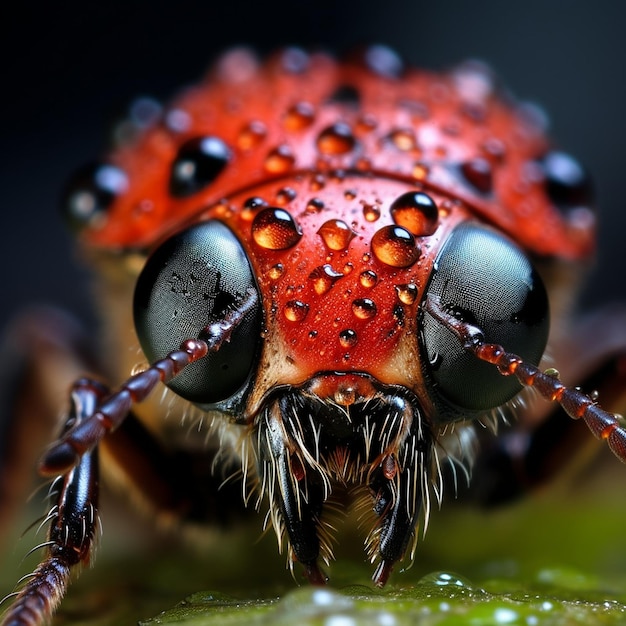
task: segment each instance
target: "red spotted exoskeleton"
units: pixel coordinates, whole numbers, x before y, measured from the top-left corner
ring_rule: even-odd
[[[372,519],[365,542],[376,585],[384,585],[395,563],[411,550],[434,500],[441,500],[447,471],[473,472],[475,493],[492,501],[538,483],[550,469],[550,446],[571,445],[581,421],[625,461],[626,431],[616,411],[624,399],[625,315],[606,312],[576,323],[568,317],[581,267],[594,251],[594,218],[589,178],[575,159],[549,145],[537,112],[500,91],[487,68],[471,62],[442,75],[406,68],[390,50],[374,46],[339,64],[329,56],[288,49],[262,64],[249,52],[237,49],[221,58],[207,77],[158,114],[124,125],[126,140],[110,156],[79,171],[66,189],[63,208],[94,271],[105,330],[97,350],[61,315],[38,311],[15,325],[19,387],[44,390],[51,381],[74,382],[61,431],[42,457],[40,472],[54,478],[46,554],[33,576],[27,579],[5,616],[6,624],[36,624],[50,615],[65,591],[71,568],[89,559],[98,517],[98,475],[112,470],[160,516],[195,522],[217,522],[231,509],[264,509],[278,536],[287,538],[289,563],[299,562],[312,584],[326,581],[319,564],[333,557],[325,511],[337,496],[367,503]],[[42,390],[25,402],[15,400],[5,431],[22,443],[37,423],[42,431],[56,407],[44,407]],[[0,457],[2,477],[24,475],[28,469],[17,445]],[[513,426],[498,439],[479,447],[475,425],[494,426],[509,415]],[[7,489],[0,491],[0,510],[9,511],[17,498]],[[550,402],[536,401],[526,387]],[[188,423],[198,425],[190,438]]]

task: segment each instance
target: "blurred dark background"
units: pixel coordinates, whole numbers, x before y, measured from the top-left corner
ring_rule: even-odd
[[[103,152],[111,126],[135,96],[146,95],[167,99],[181,86],[197,79],[217,52],[236,44],[249,43],[263,52],[288,44],[342,51],[362,42],[380,42],[393,46],[412,63],[441,69],[467,57],[486,59],[519,97],[539,102],[550,113],[552,133],[558,144],[579,157],[595,176],[601,211],[600,238],[596,267],[584,295],[585,307],[626,297],[626,259],[622,153],[626,144],[626,97],[624,20],[626,5],[611,1],[526,2],[420,2],[416,0],[355,1],[305,0],[254,2],[190,2],[137,2],[110,0],[101,3],[73,2],[11,3],[3,8],[1,48],[0,145],[0,257],[3,274],[0,296],[0,329],[18,309],[32,302],[56,303],[88,318],[90,309],[87,279],[74,265],[71,239],[57,215],[57,201],[61,184],[75,167]]]

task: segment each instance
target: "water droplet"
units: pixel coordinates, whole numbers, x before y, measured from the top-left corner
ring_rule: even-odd
[[[406,305],[410,305],[414,303],[417,297],[418,293],[418,287],[413,283],[397,285],[395,287],[399,300]]]
[[[313,123],[315,115],[315,110],[312,104],[308,102],[302,101],[296,103],[289,108],[284,119],[284,125],[287,130],[296,131],[303,129],[309,126]]]
[[[363,201],[363,213],[364,217],[367,222],[373,222],[379,219],[381,214],[379,205],[371,204],[364,202]]]
[[[165,125],[167,129],[174,133],[183,133],[188,131],[193,123],[191,116],[185,111],[181,109],[172,109],[165,114]]]
[[[275,197],[276,203],[280,206],[284,206],[294,200],[298,196],[295,190],[289,187],[283,187],[277,191]]]
[[[357,160],[355,165],[357,170],[363,172],[367,172],[373,169],[372,162],[370,158],[366,157],[362,157]]]
[[[259,210],[268,206],[268,203],[264,199],[255,196],[247,199],[244,203],[243,208],[241,212],[241,216],[244,220],[248,221],[252,220]]]
[[[251,79],[258,70],[259,66],[259,60],[256,54],[249,49],[244,47],[237,47],[220,56],[215,64],[214,71],[217,79],[224,82],[232,84],[244,82]]]
[[[356,125],[357,130],[365,133],[373,131],[378,125],[378,121],[374,115],[370,114],[364,114],[357,120]]]
[[[352,272],[354,268],[353,264],[350,262],[349,262],[344,265],[343,270],[344,275],[346,275]]]
[[[323,174],[318,173],[313,176],[311,180],[310,185],[311,190],[315,191],[319,191],[325,187],[326,180]]]
[[[326,221],[317,232],[321,237],[327,247],[332,250],[338,251],[346,249],[351,241],[357,234],[342,220],[335,219]]]
[[[279,60],[282,69],[288,73],[295,74],[300,74],[304,72],[309,68],[310,60],[309,56],[306,51],[296,47],[290,47],[281,52]]]
[[[284,310],[284,314],[286,318],[290,321],[295,322],[303,321],[306,317],[308,313],[309,309],[308,305],[298,300],[289,300],[285,305]]]
[[[429,236],[433,234],[437,228],[438,218],[438,212],[437,205],[431,197],[423,192],[410,191],[400,196],[391,204],[390,211],[393,221],[398,225],[403,227],[416,236]]]
[[[255,242],[260,246],[267,249],[276,250],[280,250],[289,248],[297,244],[302,235],[301,231],[291,215],[286,210],[270,207],[264,209],[255,216],[252,225],[252,236]]]
[[[489,161],[481,157],[477,157],[464,162],[461,166],[461,171],[465,179],[478,191],[485,194],[492,192],[493,184],[492,169]]]
[[[283,264],[279,263],[271,267],[268,272],[270,279],[275,280],[279,279],[283,274],[284,272],[284,268]]]
[[[540,162],[545,176],[546,191],[549,197],[559,208],[567,210],[574,207],[587,206],[593,204],[593,185],[590,177],[581,164],[572,156],[564,152],[553,151],[546,154]]]
[[[415,180],[421,181],[425,180],[428,176],[429,170],[428,166],[423,163],[419,162],[414,164],[412,171],[412,175]]]
[[[482,144],[481,148],[487,157],[498,163],[503,161],[505,157],[506,153],[506,148],[503,142],[499,139],[493,137],[488,139]]]
[[[381,45],[372,45],[366,49],[363,56],[366,67],[373,73],[384,78],[396,79],[400,77],[404,70],[404,65],[402,60],[396,52],[387,46]]]
[[[404,228],[400,226],[389,225],[382,228],[377,231],[372,238],[371,247],[374,254],[379,260],[389,266],[402,268],[411,266],[416,262],[420,255],[421,251],[418,247],[412,234]]]
[[[469,591],[473,589],[472,583],[468,580],[454,573],[445,572],[439,571],[441,572],[433,572],[426,575],[420,579],[419,584],[428,584],[440,587],[455,587],[465,589]]]
[[[378,276],[374,271],[370,270],[366,270],[361,273],[359,277],[359,281],[362,286],[366,288],[372,288],[377,284],[378,280]]]
[[[320,152],[327,155],[338,155],[347,153],[354,149],[356,142],[355,138],[349,125],[343,122],[337,122],[321,131],[317,139],[317,147]]]
[[[311,341],[316,339],[318,335],[319,334],[317,330],[312,330],[308,333],[308,337]]]
[[[279,174],[285,173],[291,169],[295,162],[295,157],[290,147],[286,144],[282,144],[270,151],[266,157],[264,164],[265,169],[268,173]]]
[[[353,347],[357,344],[358,340],[357,334],[354,330],[350,329],[345,329],[339,333],[339,341],[340,345],[344,348],[348,348]]]
[[[237,145],[242,151],[250,150],[258,146],[264,139],[267,133],[267,128],[261,121],[253,120],[244,126],[239,132],[237,139]]]
[[[357,197],[357,192],[353,189],[346,189],[344,192],[344,198],[347,200],[353,200]]]
[[[395,147],[402,151],[410,151],[416,149],[417,143],[415,135],[412,129],[406,129],[402,128],[392,130],[389,136],[390,141],[394,144]]]
[[[353,313],[357,318],[365,320],[373,318],[377,313],[377,309],[376,305],[373,300],[366,298],[360,298],[352,301],[352,309]]]
[[[178,198],[188,197],[202,190],[215,180],[226,167],[232,158],[232,151],[221,138],[214,136],[199,136],[186,141],[179,149],[171,168],[169,186],[171,195]]]
[[[103,163],[92,163],[78,170],[73,176],[63,191],[61,207],[64,215],[72,227],[78,229],[87,225],[92,225],[100,223],[105,219],[108,208],[114,203],[115,199],[126,191],[129,183],[125,172],[115,166]]]
[[[309,278],[313,283],[313,288],[318,295],[321,295],[329,291],[335,282],[339,279],[343,277],[343,274],[334,270],[329,264],[325,264],[316,268],[309,274]]]
[[[311,198],[308,202],[306,207],[306,211],[310,213],[315,213],[319,212],[323,210],[325,206],[324,202],[318,198]]]
[[[400,327],[404,326],[405,318],[405,310],[400,304],[396,304],[393,308],[393,316],[397,323]]]

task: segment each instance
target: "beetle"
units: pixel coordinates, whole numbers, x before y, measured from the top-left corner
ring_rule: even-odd
[[[75,376],[60,432],[43,455],[38,470],[53,480],[45,555],[4,616],[4,624],[38,624],[50,616],[65,593],[72,568],[89,560],[97,526],[99,470],[114,474],[161,518],[191,522],[218,522],[234,510],[265,509],[279,540],[287,539],[289,565],[300,564],[309,582],[323,585],[333,548],[326,513],[338,497],[342,505],[364,501],[372,519],[365,544],[376,586],[385,585],[396,562],[414,551],[419,527],[426,527],[433,498],[441,503],[445,481],[473,473],[479,497],[494,502],[538,483],[551,468],[551,447],[572,445],[582,422],[624,462],[626,458],[626,429],[615,410],[623,400],[625,344],[622,313],[601,313],[592,321],[568,322],[578,274],[593,252],[595,219],[590,179],[577,160],[549,144],[542,115],[502,90],[488,68],[472,61],[443,74],[407,68],[392,50],[373,45],[339,63],[326,54],[287,49],[262,62],[249,50],[237,49],[223,55],[204,79],[161,112],[151,105],[122,128],[123,142],[105,159],[79,170],[64,191],[63,210],[94,273],[105,329],[97,358],[72,324],[57,312],[36,312],[17,324],[17,385],[32,391],[30,404],[16,401],[3,429],[19,443],[43,420],[32,405],[47,380]],[[2,476],[22,476],[28,470],[16,444],[0,457]],[[511,418],[511,430],[479,448],[481,432]],[[1,492],[0,511],[13,508],[15,497]],[[551,358],[573,384],[563,384]],[[125,381],[114,390],[106,380]]]

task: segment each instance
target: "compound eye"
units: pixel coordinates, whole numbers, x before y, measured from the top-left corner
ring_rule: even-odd
[[[229,228],[217,221],[207,221],[193,226],[175,235],[163,243],[149,258],[137,281],[134,298],[134,317],[136,330],[142,348],[150,362],[163,358],[168,352],[178,349],[181,342],[188,338],[198,338],[207,325],[221,320],[227,312],[241,304],[250,290],[259,291],[248,259],[241,244]],[[167,385],[183,398],[198,404],[210,405],[229,399],[247,384],[259,348],[262,325],[260,296],[256,305],[247,313],[230,338],[216,353],[211,354],[188,367]]]
[[[523,252],[508,240],[493,230],[474,224],[467,223],[459,226],[451,234],[437,257],[427,293],[438,297],[444,309],[459,318],[481,329],[487,342],[499,344],[531,363],[538,364],[546,345],[549,326],[547,296],[543,282]],[[503,377],[493,365],[481,361],[463,349],[457,337],[446,327],[426,312],[422,327],[422,348],[428,361],[428,374],[433,383],[436,396],[457,409],[475,411],[492,409],[505,403],[519,392],[521,386],[513,376]]]

